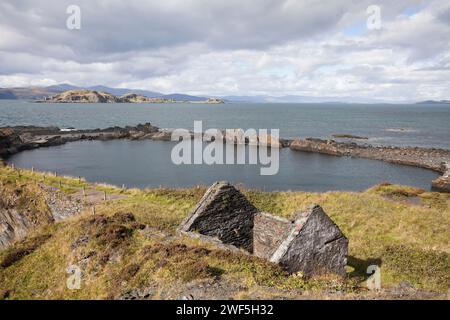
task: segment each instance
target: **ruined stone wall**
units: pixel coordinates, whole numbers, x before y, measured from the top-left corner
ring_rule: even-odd
[[[273,254],[290,232],[292,224],[289,220],[274,216],[264,212],[260,212],[255,215],[253,233],[253,254],[262,258],[270,259]]]
[[[294,222],[259,211],[235,188],[227,182],[216,182],[207,191],[191,214],[182,223],[179,230],[191,236],[205,240],[220,241],[225,245],[243,249],[257,256],[281,265],[284,269],[291,273],[301,271],[306,276],[324,273],[335,273],[339,275],[345,275],[345,268],[347,260],[348,241],[336,224],[327,216],[320,206],[313,206],[304,212],[298,213]]]
[[[194,231],[201,234],[217,238],[226,244],[230,244],[253,253],[253,237],[254,215],[259,211],[238,190],[228,183],[224,182],[217,182],[210,187],[190,216],[181,225],[180,230],[187,232]]]
[[[345,267],[347,263],[348,244],[348,240],[342,233],[335,223],[328,217],[320,206],[314,206],[303,212],[299,213],[291,231],[272,257],[270,261],[281,264],[288,272],[293,273],[301,271],[304,275],[311,276],[316,274],[333,273],[340,275],[345,275]]]

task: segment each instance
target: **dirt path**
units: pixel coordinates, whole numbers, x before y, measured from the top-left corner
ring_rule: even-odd
[[[78,215],[84,210],[91,208],[95,211],[95,206],[107,202],[125,198],[128,196],[124,194],[110,193],[95,189],[95,187],[79,188],[77,192],[70,194],[65,193],[58,188],[41,183],[40,185],[47,193],[47,203],[56,221],[59,221],[72,216]]]

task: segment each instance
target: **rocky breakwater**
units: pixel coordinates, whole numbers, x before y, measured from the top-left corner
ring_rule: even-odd
[[[290,149],[296,151],[314,152],[337,156],[346,156],[379,160],[397,164],[419,167],[429,169],[444,174],[432,182],[432,188],[438,191],[450,192],[450,173],[449,169],[450,161],[450,150],[431,148],[407,147],[383,146],[373,146],[369,144],[359,144],[352,142],[337,142],[333,140],[326,140],[310,138],[304,139],[296,139],[290,143]]]
[[[284,148],[289,146],[291,140],[278,137],[271,134],[259,134],[255,132],[250,133],[246,132],[242,129],[227,129],[225,130],[221,130],[221,134],[223,143],[229,143],[238,145],[243,144],[263,146],[274,148]],[[202,134],[204,141],[214,141],[216,137],[205,133],[206,134]],[[192,136],[196,137],[195,135]]]
[[[443,175],[432,181],[432,188],[437,191],[445,192],[450,193],[450,163],[446,163],[442,165],[443,169]]]
[[[148,123],[135,126],[117,127],[111,127],[103,129],[82,130],[68,129],[61,129],[57,127],[46,127],[24,126],[8,127],[0,128],[0,157],[4,158],[24,150],[60,145],[70,142],[84,140],[101,140],[130,139],[137,140],[141,139],[170,140],[170,132],[162,130]]]
[[[80,130],[72,129],[61,129],[57,127],[47,127],[25,126],[6,127],[0,128],[0,158],[6,158],[21,151],[44,147],[60,145],[70,142],[85,140],[113,140],[117,139],[146,140],[171,141],[172,130],[165,129],[161,129],[148,123],[133,126],[119,127],[111,127],[103,129],[92,129]],[[254,144],[280,148],[285,147],[289,145],[289,140],[281,139],[269,135],[265,136],[255,136]],[[238,132],[227,138],[223,131],[223,143],[246,144],[252,143],[249,139],[241,135],[241,130],[237,130]],[[208,142],[214,141],[214,137],[209,136],[202,132],[198,137],[194,132],[190,132],[190,138],[201,138]]]

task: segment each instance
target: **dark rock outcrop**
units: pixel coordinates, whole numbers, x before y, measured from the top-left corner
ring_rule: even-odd
[[[55,221],[50,209],[46,206],[44,192],[38,188],[27,187],[27,186],[16,189],[0,184],[0,250],[15,241],[24,238],[30,230],[42,225],[48,224]]]
[[[13,129],[9,128],[0,128],[0,157],[4,157],[10,153],[16,153],[13,151],[17,152],[16,147],[20,145],[22,142],[19,137]]]
[[[368,140],[368,137],[355,135],[349,134],[333,134],[332,137],[342,139],[353,139],[364,140]]]
[[[5,158],[11,155],[24,150],[60,145],[70,142],[84,140],[97,140],[132,139],[153,139],[157,140],[161,139],[161,133],[166,137],[171,134],[164,131],[160,131],[157,127],[153,126],[149,123],[144,124],[140,124],[134,127],[129,126],[125,127],[111,127],[104,129],[81,130],[69,129],[62,129],[55,127],[46,127],[24,126],[10,127],[0,128],[0,157]]]

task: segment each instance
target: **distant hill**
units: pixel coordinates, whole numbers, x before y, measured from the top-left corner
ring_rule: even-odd
[[[417,104],[450,104],[450,100],[438,100],[440,101],[432,100],[428,100],[419,102],[415,103]]]
[[[160,96],[166,99],[171,99],[179,101],[203,101],[207,99],[206,97],[202,97],[189,95],[176,93],[173,94],[169,94]]]
[[[73,85],[67,84],[61,84],[57,85],[54,85],[45,87],[46,89],[50,91],[61,92],[71,90],[75,90],[80,88],[78,87]]]
[[[70,90],[59,93],[50,97],[46,97],[45,100],[36,100],[39,102],[44,102],[69,103],[111,103],[122,102],[121,99],[109,93],[99,91],[89,90],[81,90],[73,89],[75,90]]]
[[[364,104],[397,103],[411,103],[406,101],[399,102],[399,101],[394,102],[378,99],[365,98],[345,97],[329,97],[325,96],[321,97],[306,96],[296,95],[272,96],[265,95],[245,96],[238,96],[222,96],[221,98],[226,101],[231,102],[254,103],[311,103],[330,104],[334,104],[357,103]]]
[[[116,96],[121,96],[130,92],[151,98],[156,98],[171,99],[179,101],[204,101],[208,98],[177,93],[171,94],[163,94],[159,92],[137,89],[119,88],[115,88],[99,85],[87,87],[80,87],[67,84],[60,84],[44,87],[29,87],[7,88],[0,88],[0,99],[13,99],[11,100],[19,99],[34,100],[41,99],[70,90],[92,90],[109,93]]]
[[[36,102],[43,103],[175,103],[179,102],[184,103],[188,102],[193,103],[217,104],[224,103],[223,100],[216,98],[205,98],[202,100],[198,100],[196,96],[176,95],[177,99],[173,98],[155,97],[149,97],[131,92],[118,96],[105,91],[86,89],[73,89],[35,100]],[[196,100],[183,100],[185,99],[196,99]]]
[[[125,94],[132,93],[150,98],[159,98],[168,100],[201,102],[209,99],[204,96],[197,96],[180,93],[163,94],[159,92],[139,89],[125,88],[116,88],[99,85],[87,87],[81,87],[68,84],[59,84],[45,87],[2,88],[0,88],[0,99],[23,99],[32,100],[43,99],[50,96],[70,90],[92,90],[109,93],[116,96],[121,96]],[[263,95],[250,95],[246,96],[231,95],[227,96],[222,96],[216,97],[228,102],[255,103],[331,103],[335,104],[342,103],[372,103],[376,104],[381,103],[415,103],[410,101],[390,101],[375,99],[348,97],[316,97],[296,95],[275,96]],[[442,100],[440,101],[430,100],[418,102],[416,104],[450,104],[450,100]]]
[[[16,99],[16,97],[12,91],[3,89],[0,89],[0,99]]]
[[[25,99],[30,100],[41,99],[47,96],[55,94],[66,90],[59,90],[55,88],[39,87],[25,87],[23,88],[0,88],[0,99]]]
[[[126,94],[131,92],[148,97],[162,97],[163,95],[162,93],[151,91],[138,89],[118,88],[114,88],[99,85],[95,86],[91,86],[86,89],[93,90],[107,92],[118,96]]]

